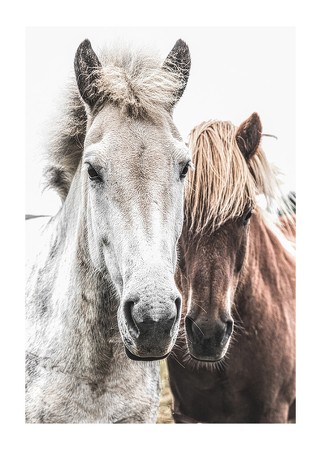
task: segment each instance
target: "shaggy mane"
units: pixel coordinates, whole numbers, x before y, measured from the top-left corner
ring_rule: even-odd
[[[261,147],[251,159],[248,166],[236,142],[236,135],[237,127],[227,121],[215,121],[211,120],[200,124],[193,129],[190,134],[189,144],[192,154],[192,158],[195,168],[194,172],[190,171],[185,196],[185,214],[188,228],[196,232],[202,232],[207,226],[216,229],[228,220],[242,215],[247,208],[257,206],[258,194],[263,194],[266,200],[267,210],[274,214],[276,210],[290,217],[290,208],[282,193],[278,177],[279,173],[278,169],[267,161],[266,156]]]
[[[163,61],[154,55],[141,51],[135,51],[119,46],[112,49],[105,48],[98,56],[103,67],[97,69],[99,73],[98,81],[94,87],[95,92],[99,94],[98,110],[108,102],[119,108],[121,114],[134,118],[148,120],[156,123],[168,114],[175,102],[177,94],[185,84],[180,72],[172,71],[163,67]],[[63,102],[60,107],[49,136],[49,142],[46,158],[48,162],[44,172],[46,187],[55,189],[63,201],[66,197],[72,180],[83,154],[84,142],[88,120],[91,114],[81,99],[76,83],[75,76],[71,77],[63,96]]]

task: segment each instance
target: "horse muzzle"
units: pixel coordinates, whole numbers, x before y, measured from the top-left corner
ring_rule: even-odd
[[[119,315],[118,319],[120,326],[121,335],[126,349],[127,356],[136,360],[157,360],[165,358],[171,350],[176,340],[178,332],[181,312],[181,297],[178,295],[172,295],[169,300],[156,300],[147,302],[136,296],[127,298],[119,310]]]
[[[228,348],[234,325],[233,320],[230,316],[224,320],[218,320],[210,324],[197,320],[193,320],[188,314],[185,319],[185,327],[189,352],[192,357],[197,360],[211,362],[215,362],[221,360],[225,355]]]

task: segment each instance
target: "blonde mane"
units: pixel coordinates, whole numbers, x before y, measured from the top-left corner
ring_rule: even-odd
[[[188,228],[196,232],[200,232],[208,226],[215,230],[228,220],[242,215],[247,208],[257,206],[257,196],[262,193],[265,198],[268,211],[275,212],[276,209],[286,214],[289,209],[282,193],[278,176],[278,169],[269,163],[261,147],[257,151],[255,155],[247,163],[236,142],[236,135],[237,127],[227,121],[215,121],[211,120],[200,124],[193,129],[190,134],[189,144],[192,154],[192,158],[195,168],[194,172],[190,171],[185,195],[185,211]]]

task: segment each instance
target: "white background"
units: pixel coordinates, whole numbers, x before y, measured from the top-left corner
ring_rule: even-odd
[[[29,450],[108,448],[148,449],[158,447],[174,449],[230,448],[244,450],[261,450],[303,448],[317,448],[320,442],[320,319],[320,216],[319,212],[320,194],[320,82],[321,78],[320,57],[320,2],[316,0],[241,0],[199,0],[190,2],[186,0],[153,2],[149,0],[119,0],[113,3],[94,0],[57,0],[51,3],[40,0],[19,0],[2,5],[0,34],[1,38],[1,155],[1,231],[0,235],[2,296],[1,301],[1,406],[2,441],[7,449],[23,448]],[[25,231],[24,212],[31,206],[26,200],[26,186],[31,186],[30,177],[26,178],[26,168],[29,164],[31,128],[27,134],[30,123],[26,115],[27,99],[30,94],[29,83],[26,90],[26,79],[30,41],[26,42],[26,27],[77,26],[81,25],[110,26],[151,26],[236,27],[295,26],[297,39],[296,54],[296,117],[295,139],[297,166],[296,184],[298,205],[297,318],[298,417],[296,425],[254,425],[136,426],[25,426],[24,421],[24,263]],[[50,73],[41,63],[48,49],[44,48],[37,58],[38,69],[42,78],[50,78]],[[218,116],[219,110],[215,107],[210,116]],[[63,45],[58,48],[61,55],[65,54]],[[210,55],[216,49],[213,43]],[[74,48],[70,54],[73,59]]]
[[[185,141],[191,129],[202,121],[212,119],[229,120],[238,125],[255,111],[260,115],[263,126],[263,132],[277,136],[278,140],[263,136],[262,145],[270,160],[277,164],[284,174],[284,191],[295,190],[295,28],[260,27],[129,27],[123,28],[115,27],[73,28],[27,28],[27,156],[26,213],[39,213],[54,214],[61,203],[56,194],[48,191],[41,193],[43,153],[46,149],[46,133],[67,79],[73,70],[73,61],[76,50],[81,41],[86,38],[90,39],[93,49],[98,52],[100,48],[121,41],[137,47],[147,46],[165,59],[178,38],[182,38],[189,45],[192,63],[190,75],[186,90],[175,110],[174,119]]]

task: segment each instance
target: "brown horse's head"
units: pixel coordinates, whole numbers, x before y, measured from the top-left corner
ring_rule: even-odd
[[[213,233],[201,236],[197,240],[193,239],[185,246],[182,239],[181,250],[184,256],[181,262],[181,283],[186,304],[185,328],[189,352],[196,359],[207,361],[218,361],[226,354],[233,331],[234,323],[232,316],[232,310],[235,292],[237,288],[246,253],[248,236],[249,219],[251,215],[251,207],[242,216],[228,221]]]
[[[190,355],[197,360],[208,361],[217,361],[223,358],[228,348],[235,324],[232,317],[232,308],[246,258],[250,217],[254,206],[260,180],[256,180],[255,164],[260,164],[259,145],[261,137],[261,123],[258,115],[254,114],[237,129],[228,122],[214,122],[202,124],[191,132],[191,147],[194,159],[195,171],[190,178],[189,189],[186,195],[186,218],[182,236],[180,240],[180,269],[178,277],[185,304],[185,328],[187,344]]]

